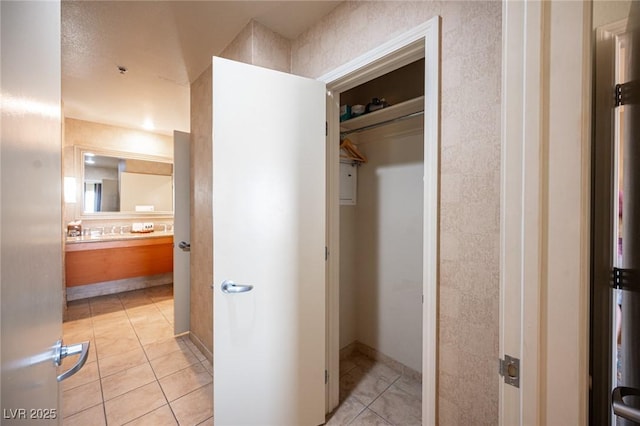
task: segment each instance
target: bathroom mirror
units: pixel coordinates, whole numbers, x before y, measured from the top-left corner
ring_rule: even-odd
[[[124,216],[173,215],[173,165],[170,159],[139,154],[99,150],[88,148],[77,147],[75,154],[78,180],[77,185],[77,207],[82,217],[107,216]]]

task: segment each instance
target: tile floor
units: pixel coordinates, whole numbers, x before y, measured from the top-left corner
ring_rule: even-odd
[[[170,285],[69,302],[67,320],[63,323],[64,341],[68,343],[91,340],[89,359],[82,370],[62,383],[63,401],[63,422],[64,426],[81,425],[213,425],[212,396],[212,366],[186,336],[173,337],[173,301],[172,286]],[[64,360],[61,371],[76,362],[77,356]]]
[[[341,425],[362,426],[387,425],[406,426],[421,425],[421,383],[407,376],[385,364],[373,360],[358,352],[353,354],[340,362],[340,406],[327,417],[327,425],[336,426]]]
[[[172,285],[69,302],[67,318],[63,325],[65,343],[91,340],[90,356],[82,370],[62,383],[64,425],[98,426],[103,425],[213,425],[212,396],[212,366],[186,336],[173,337],[173,304]],[[340,406],[327,417],[327,426],[421,425],[421,384],[387,365],[356,352],[340,364]],[[76,357],[65,359],[60,369],[65,370],[76,361]]]

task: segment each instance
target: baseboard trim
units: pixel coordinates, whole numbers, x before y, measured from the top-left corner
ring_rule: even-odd
[[[211,363],[213,363],[213,356],[211,351],[209,351],[199,338],[194,334],[190,332],[188,336],[191,341],[204,355],[209,361]]]
[[[164,285],[173,283],[173,273],[160,274],[142,277],[130,278],[80,286],[66,287],[66,300],[70,301],[112,294]]]

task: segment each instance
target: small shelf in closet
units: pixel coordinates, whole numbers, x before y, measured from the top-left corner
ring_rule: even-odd
[[[420,96],[385,108],[344,121],[340,123],[340,130],[341,134],[347,134],[352,133],[385,123],[392,122],[424,111],[424,96]]]

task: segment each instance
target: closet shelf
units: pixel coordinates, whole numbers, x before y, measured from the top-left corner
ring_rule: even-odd
[[[341,134],[347,134],[356,132],[376,125],[393,121],[422,112],[424,109],[424,95],[401,103],[366,114],[344,121],[340,123],[340,130]]]

